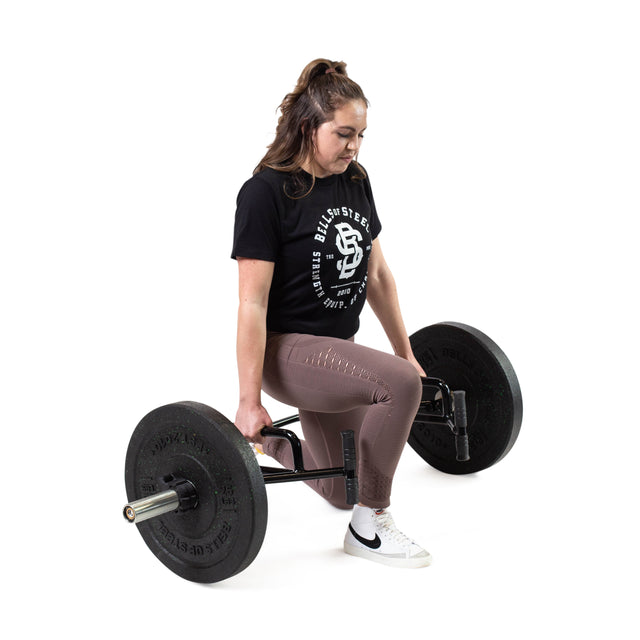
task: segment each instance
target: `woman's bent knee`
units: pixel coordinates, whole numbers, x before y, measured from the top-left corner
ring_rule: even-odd
[[[420,375],[413,365],[408,361],[398,357],[394,369],[387,382],[391,392],[391,400],[396,401],[411,407],[415,407],[416,412],[422,396],[422,384]]]

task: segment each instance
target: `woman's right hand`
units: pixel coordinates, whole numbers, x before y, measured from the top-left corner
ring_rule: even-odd
[[[267,426],[271,427],[273,423],[266,409],[261,405],[243,405],[241,404],[238,409],[235,421],[235,425],[243,435],[247,441],[259,444],[263,444],[263,438],[260,432],[263,427]]]

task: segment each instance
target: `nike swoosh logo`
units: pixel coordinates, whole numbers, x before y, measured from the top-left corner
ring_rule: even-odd
[[[349,529],[352,534],[356,539],[358,541],[367,547],[373,549],[378,549],[381,545],[381,540],[377,533],[373,539],[368,539],[364,538],[357,533],[349,523]]]

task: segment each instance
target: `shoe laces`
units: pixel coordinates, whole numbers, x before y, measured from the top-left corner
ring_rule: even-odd
[[[390,512],[385,511],[380,514],[376,514],[375,519],[378,527],[386,532],[386,533],[393,542],[403,547],[408,547],[415,543],[403,533],[397,529]]]

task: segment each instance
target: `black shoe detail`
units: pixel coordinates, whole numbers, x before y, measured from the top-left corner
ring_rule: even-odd
[[[367,539],[359,536],[350,523],[349,525],[349,529],[355,539],[367,547],[371,549],[378,549],[381,545],[381,540],[376,533],[374,539]]]

